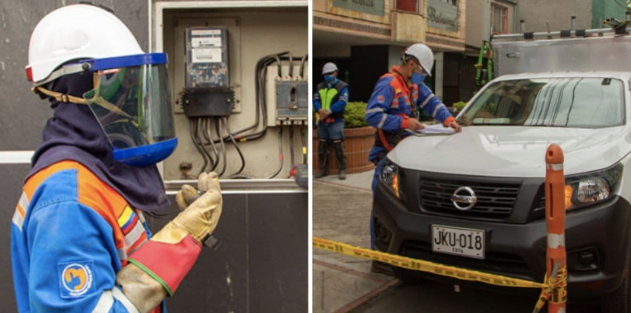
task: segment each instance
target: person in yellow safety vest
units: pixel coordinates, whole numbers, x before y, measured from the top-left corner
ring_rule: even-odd
[[[328,175],[328,153],[329,145],[332,144],[335,152],[337,164],[339,171],[339,179],[343,180],[346,179],[346,159],[344,152],[343,140],[344,122],[344,111],[349,98],[348,85],[344,82],[337,78],[338,72],[337,66],[330,61],[323,66],[322,74],[325,80],[317,86],[313,99],[314,109],[320,116],[317,127],[317,133],[319,140],[318,156],[319,160],[320,172],[315,175],[315,178],[320,178]]]

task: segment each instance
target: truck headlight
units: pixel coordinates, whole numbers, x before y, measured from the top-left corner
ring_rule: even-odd
[[[381,171],[380,176],[380,180],[397,198],[402,199],[403,195],[401,188],[401,179],[398,166],[386,160],[386,163]]]
[[[598,172],[566,177],[565,196],[565,209],[569,210],[586,206],[604,201],[614,196],[621,179],[623,168],[623,164],[619,163],[609,168]]]

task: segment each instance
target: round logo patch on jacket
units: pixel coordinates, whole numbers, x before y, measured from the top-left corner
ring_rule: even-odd
[[[61,298],[75,298],[82,297],[94,291],[93,282],[92,266],[92,261],[86,261],[82,262],[58,263],[60,282]]]
[[[382,95],[378,95],[377,98],[378,103],[384,103],[385,99],[386,98]]]

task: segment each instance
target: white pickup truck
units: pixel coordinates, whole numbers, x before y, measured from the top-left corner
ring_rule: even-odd
[[[577,39],[574,31],[569,38],[493,42],[497,77],[480,90],[456,118],[464,127],[461,133],[449,135],[411,136],[402,141],[389,153],[375,193],[373,207],[376,249],[448,265],[522,278],[542,282],[546,268],[546,233],[544,191],[546,149],[552,143],[560,144],[565,156],[564,171],[566,178],[566,245],[569,276],[568,296],[571,301],[602,301],[603,312],[631,312],[631,281],[629,272],[631,245],[631,84],[631,36],[609,34],[602,30],[594,30]],[[397,275],[405,279],[422,276],[465,284],[419,272],[395,269]]]

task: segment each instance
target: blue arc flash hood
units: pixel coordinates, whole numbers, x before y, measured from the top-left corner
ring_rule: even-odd
[[[51,108],[54,110],[53,117],[48,120],[43,131],[43,142],[37,149],[31,160],[32,168],[27,178],[39,171],[55,163],[65,160],[74,160],[89,168],[97,177],[119,192],[132,207],[149,212],[155,212],[166,208],[171,205],[165,193],[163,181],[155,164],[142,167],[135,167],[113,160],[113,149],[106,135],[88,106],[74,103],[61,103],[50,97]],[[94,89],[92,76],[89,72],[62,76],[54,82],[51,90],[81,98],[85,92]]]

